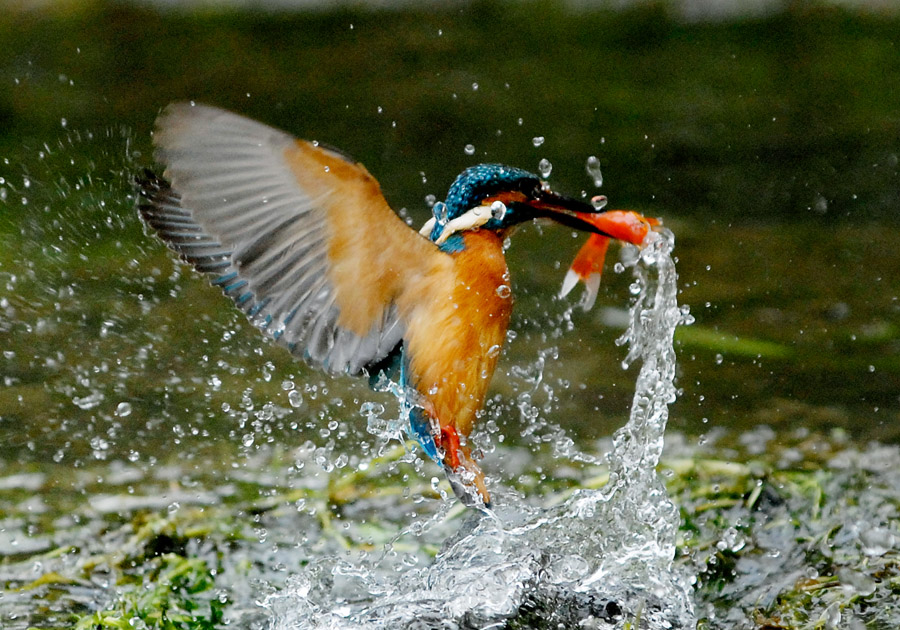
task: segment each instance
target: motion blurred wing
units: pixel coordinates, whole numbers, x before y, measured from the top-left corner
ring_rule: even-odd
[[[396,300],[425,274],[446,272],[450,258],[402,222],[388,206],[375,179],[360,165],[349,162],[345,157],[262,124],[213,107],[173,103],[160,116],[154,138],[157,159],[166,165],[165,181],[149,174],[141,183],[146,201],[140,207],[141,216],[170,247],[199,270],[208,274],[251,320],[292,352],[329,371],[356,374],[387,356],[402,338],[405,328]]]

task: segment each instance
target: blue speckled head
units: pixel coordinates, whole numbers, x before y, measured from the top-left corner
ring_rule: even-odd
[[[514,167],[498,164],[480,164],[466,169],[458,176],[449,189],[446,201],[436,204],[433,209],[434,221],[430,236],[433,241],[440,240],[448,224],[473,209],[484,205],[489,206],[501,201],[505,209],[483,223],[479,223],[480,229],[503,230],[524,222],[543,217],[579,230],[600,233],[598,229],[579,215],[598,213],[598,209],[585,202],[556,194],[535,174]],[[454,233],[444,239],[441,248],[447,251],[457,251],[464,246],[462,234]]]
[[[498,164],[480,164],[466,169],[458,176],[449,189],[445,203],[448,211],[448,219],[452,220],[480,203],[485,199],[502,191],[520,191],[527,194],[541,186],[540,178],[534,174],[519,168]]]
[[[436,221],[432,234],[433,239],[440,235],[443,228],[443,224],[460,216],[489,198],[504,192],[521,192],[527,197],[533,197],[543,184],[537,175],[521,169],[500,164],[480,164],[466,169],[457,177],[449,189],[444,203],[435,205],[433,212]],[[486,229],[500,229],[531,218],[521,215],[517,212],[515,203],[509,203],[507,207],[507,212],[502,220],[492,219],[482,227]]]

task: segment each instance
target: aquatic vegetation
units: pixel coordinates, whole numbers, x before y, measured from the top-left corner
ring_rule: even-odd
[[[439,493],[450,493],[449,485],[408,487],[402,477],[414,471],[400,447],[349,480],[336,473],[322,475],[329,481],[311,489],[277,463],[283,456],[272,453],[256,477],[229,484],[174,461],[166,463],[167,476],[118,466],[118,481],[103,461],[79,473],[85,490],[93,490],[87,480],[105,477],[106,498],[69,523],[54,513],[48,520],[29,510],[31,492],[54,486],[60,505],[78,502],[82,490],[53,483],[54,473],[30,480],[32,491],[17,490],[26,480],[6,474],[0,479],[0,509],[6,516],[6,536],[0,550],[0,604],[5,628],[121,628],[130,618],[141,618],[149,628],[163,628],[162,615],[192,615],[182,628],[266,626],[266,615],[254,604],[262,580],[276,590],[284,587],[288,575],[328,554],[385,555],[400,567],[431,562],[446,537],[462,527],[466,511],[447,508]],[[841,434],[826,436],[801,431],[775,439],[771,431],[763,429],[745,435],[724,435],[699,447],[671,432],[659,469],[683,521],[677,535],[675,565],[698,575],[693,590],[701,629],[893,627],[900,619],[897,599],[900,592],[900,448],[875,444],[859,450]],[[608,481],[607,466],[553,456],[547,451],[537,457],[536,467],[513,480],[508,491],[520,490],[540,510],[561,503],[582,489],[601,489]],[[509,628],[536,628],[536,612],[564,600],[577,612],[577,601],[548,591],[535,594],[504,623]],[[23,543],[36,537],[36,527],[47,540],[41,548],[30,552]],[[174,507],[160,513],[153,499],[163,495]],[[140,481],[143,496],[136,496],[127,489]],[[168,479],[182,479],[183,489],[176,492]],[[606,441],[597,444],[597,455],[611,445]],[[497,457],[515,457],[504,446]]]
[[[158,628],[162,630],[211,630],[219,627],[223,620],[222,608],[228,601],[224,598],[199,599],[214,585],[214,572],[201,559],[189,559],[173,554],[166,554],[144,564],[145,575],[141,587],[120,594],[111,607],[80,619],[75,626],[75,630],[87,630],[147,628]]]

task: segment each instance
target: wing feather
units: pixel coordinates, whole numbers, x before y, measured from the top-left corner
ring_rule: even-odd
[[[268,126],[217,108],[184,103],[170,105],[160,116],[154,138],[157,159],[166,166],[163,180],[148,172],[140,181],[145,201],[140,206],[141,217],[182,258],[210,277],[250,319],[293,353],[333,373],[360,373],[386,358],[402,339],[416,291],[435,286],[435,279],[453,275],[451,259],[400,220],[387,205],[374,179],[363,167],[330,150],[294,138]]]

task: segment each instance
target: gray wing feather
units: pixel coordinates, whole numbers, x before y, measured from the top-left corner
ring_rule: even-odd
[[[252,321],[293,353],[330,372],[357,374],[387,356],[401,340],[404,332],[395,305],[387,305],[381,318],[364,337],[338,326],[339,310],[328,277],[325,214],[320,210],[321,199],[305,194],[282,159],[283,151],[295,141],[291,136],[262,124],[216,108],[175,103],[161,115],[155,137],[158,159],[166,165],[171,184],[148,171],[138,180],[144,200],[138,207],[143,220],[179,255],[201,272],[210,274],[212,283],[220,287]]]

